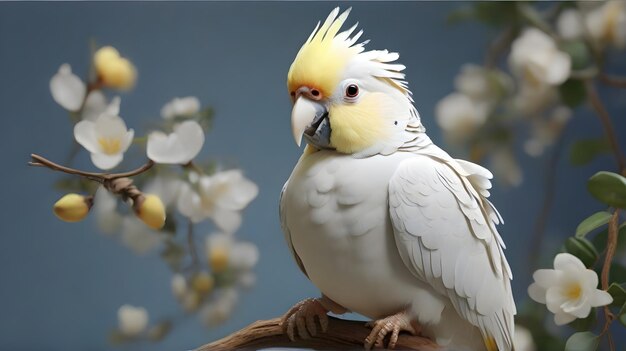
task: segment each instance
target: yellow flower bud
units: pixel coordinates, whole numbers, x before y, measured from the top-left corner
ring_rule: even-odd
[[[192,287],[198,294],[205,295],[209,293],[213,289],[215,282],[212,276],[205,272],[201,272],[194,277],[192,281]]]
[[[156,230],[160,229],[164,226],[166,217],[165,208],[161,200],[158,196],[150,194],[139,196],[134,206],[135,212],[138,217],[149,227]]]
[[[64,196],[54,204],[53,210],[56,216],[60,219],[67,222],[76,222],[80,221],[86,217],[93,203],[92,197],[87,197],[77,194],[72,193]]]
[[[129,89],[134,85],[136,78],[136,71],[134,66],[128,59],[121,57],[118,51],[114,48],[110,46],[106,46],[99,49],[94,56],[94,65],[99,78],[104,85],[116,89],[120,89],[124,90]]]
[[[228,250],[224,247],[219,247],[219,246],[210,249],[209,255],[208,260],[209,258],[209,263],[212,269],[215,273],[219,273],[223,272],[228,268],[229,258],[229,254]]]

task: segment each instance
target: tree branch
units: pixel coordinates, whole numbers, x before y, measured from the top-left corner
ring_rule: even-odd
[[[152,160],[148,160],[145,164],[131,171],[119,173],[106,173],[88,172],[60,165],[41,156],[36,154],[31,154],[32,161],[28,163],[30,166],[43,167],[73,175],[78,175],[94,181],[102,183],[106,180],[111,180],[130,177],[146,172],[154,166],[154,162]]]
[[[331,350],[362,349],[364,340],[369,334],[371,330],[365,326],[365,322],[339,319],[329,316],[329,323],[328,332],[306,340],[301,339],[291,342],[280,326],[281,317],[269,320],[258,321],[224,338],[197,348],[195,351],[220,351],[244,349],[257,349],[269,347],[284,347],[311,348],[321,350]],[[424,337],[400,334],[396,348],[398,350],[408,350],[429,351],[441,349],[432,341]]]

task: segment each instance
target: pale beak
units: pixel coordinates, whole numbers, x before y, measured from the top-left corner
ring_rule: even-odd
[[[295,102],[292,111],[291,119],[293,136],[298,148],[301,144],[302,136],[307,128],[312,126],[313,123],[319,121],[327,112],[325,106],[317,102],[311,100],[301,95]]]

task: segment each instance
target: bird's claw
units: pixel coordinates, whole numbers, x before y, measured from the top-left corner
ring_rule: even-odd
[[[369,351],[373,347],[380,348],[384,348],[384,339],[390,332],[391,335],[388,346],[389,349],[394,349],[398,340],[399,334],[402,331],[406,331],[415,336],[420,330],[419,325],[413,321],[411,319],[404,311],[386,318],[374,321],[371,321],[366,324],[367,327],[372,328],[372,330],[364,342],[365,349]]]
[[[326,332],[328,328],[328,311],[321,303],[319,299],[314,299],[310,298],[302,301],[293,306],[282,318],[280,324],[284,331],[288,336],[291,341],[295,341],[295,332],[297,331],[299,338],[306,339],[317,335],[317,326],[315,321],[315,317],[318,317],[319,322],[322,332]]]

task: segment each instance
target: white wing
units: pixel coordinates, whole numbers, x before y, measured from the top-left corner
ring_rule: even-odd
[[[289,182],[288,180],[284,185],[281,191],[280,197],[279,212],[280,221],[282,230],[289,248],[296,262],[303,273],[308,277],[306,271],[302,262],[300,258],[295,251],[292,244],[291,235],[286,222],[286,207],[284,203],[284,194]]]
[[[479,328],[488,348],[495,341],[499,350],[511,350],[514,324],[513,317],[516,312],[510,285],[511,272],[503,252],[504,245],[495,227],[502,219],[487,198],[491,175],[486,169],[466,161],[459,161],[431,156],[417,155],[402,162],[391,179],[389,186],[389,205],[396,243],[404,263],[415,276],[433,286],[436,291],[449,298],[459,315]]]

